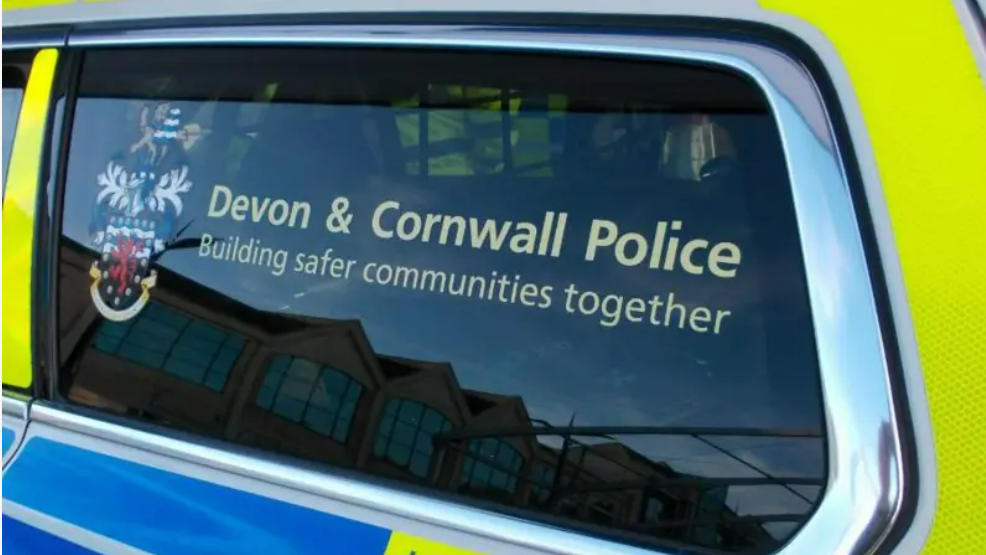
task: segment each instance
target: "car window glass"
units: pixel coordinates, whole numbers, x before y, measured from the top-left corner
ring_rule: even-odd
[[[6,189],[7,172],[22,101],[26,84],[26,74],[23,68],[16,65],[3,65],[2,98],[3,115],[2,122],[2,159],[3,193]]]
[[[59,321],[62,393],[72,402],[363,473],[391,484],[642,545],[703,547],[733,552],[763,552],[783,544],[817,505],[825,480],[824,420],[810,309],[782,143],[768,106],[757,87],[740,76],[704,66],[609,59],[446,51],[214,49],[99,50],[85,55],[70,145],[60,254]]]

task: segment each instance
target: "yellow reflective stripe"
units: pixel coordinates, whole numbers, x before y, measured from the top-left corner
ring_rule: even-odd
[[[122,0],[4,0],[2,4],[3,11],[22,9],[43,7],[66,4],[73,3],[78,1],[89,2],[120,1]]]
[[[901,3],[893,0],[761,0],[762,6],[798,16],[821,29],[838,50],[853,83],[874,148],[897,243],[916,332],[934,431],[940,493],[934,525],[925,553],[936,555],[971,555],[981,553],[986,542],[986,511],[982,510],[986,481],[986,424],[982,417],[986,386],[986,237],[983,226],[986,213],[986,180],[982,160],[986,151],[986,98],[973,55],[951,1]]]
[[[36,203],[40,182],[40,172],[51,91],[58,59],[58,50],[47,49],[39,52],[35,58],[25,92],[11,152],[3,210],[2,235],[7,238],[2,245],[2,293],[5,300],[2,313],[2,380],[4,385],[25,388],[30,387],[32,380],[31,317],[32,311],[32,292],[31,287]]]
[[[430,540],[395,531],[392,534],[384,555],[481,555],[480,553],[447,545]]]
[[[5,0],[2,4],[3,11],[6,11],[20,9],[42,7],[70,3],[74,2],[76,0]]]

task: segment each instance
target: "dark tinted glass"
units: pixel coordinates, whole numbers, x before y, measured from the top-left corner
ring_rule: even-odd
[[[60,255],[61,390],[72,401],[376,477],[393,484],[637,544],[756,552],[776,548],[804,521],[818,500],[825,476],[820,386],[796,223],[778,130],[757,87],[739,77],[706,67],[616,60],[444,51],[256,49],[94,51],[85,57],[71,143]]]

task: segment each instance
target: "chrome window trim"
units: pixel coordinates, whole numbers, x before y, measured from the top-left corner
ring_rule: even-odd
[[[22,399],[14,396],[12,393],[4,391],[2,399],[2,414],[11,416],[26,421],[28,417],[29,409],[29,403],[26,397]]]
[[[607,56],[700,63],[734,70],[753,80],[764,93],[777,122],[785,148],[804,260],[822,378],[828,441],[829,484],[816,513],[779,553],[854,554],[868,552],[885,534],[901,510],[904,483],[901,440],[877,308],[859,226],[830,119],[812,79],[798,63],[766,47],[724,40],[581,34],[447,27],[315,27],[206,28],[82,34],[69,38],[69,46],[82,47],[234,45],[308,45],[366,47],[440,47]],[[655,552],[597,539],[477,509],[270,461],[266,458],[148,433],[35,404],[31,414],[36,420],[211,467],[351,502],[378,510],[549,553],[643,554]]]
[[[63,36],[53,37],[55,36],[44,36],[42,37],[28,36],[21,37],[13,36],[3,40],[2,51],[15,50],[28,50],[48,48],[60,48],[66,45],[66,38]]]

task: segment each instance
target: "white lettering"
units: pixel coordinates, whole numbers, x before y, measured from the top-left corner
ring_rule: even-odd
[[[592,220],[584,260],[593,261],[602,252],[611,248],[614,260],[623,266],[636,267],[648,260],[648,267],[668,271],[682,270],[693,275],[702,275],[707,267],[716,278],[734,278],[741,261],[741,251],[738,245],[727,242],[717,243],[710,248],[710,241],[703,238],[694,238],[683,242],[678,234],[682,229],[682,221],[660,222],[656,224],[653,242],[649,243],[644,235],[633,232],[622,233],[617,224],[610,220]],[[700,253],[707,250],[708,254],[703,257]]]
[[[208,217],[213,218],[220,218],[228,215],[232,219],[240,222],[249,220],[253,223],[268,223],[275,226],[299,227],[307,230],[311,209],[310,203],[304,202],[289,202],[283,199],[259,198],[254,196],[234,195],[230,188],[222,185],[215,185],[211,196]]]
[[[682,267],[685,271],[694,275],[701,275],[704,271],[704,267],[699,264],[695,264],[692,259],[695,250],[708,248],[709,242],[703,239],[695,239],[686,243],[681,252],[681,261]],[[713,263],[710,259],[710,265]]]
[[[510,242],[510,250],[516,253],[523,254],[534,254],[537,243],[538,228],[534,224],[527,222],[519,222],[516,227],[516,232]]]
[[[465,218],[458,216],[442,216],[442,229],[439,243],[443,245],[447,244],[449,235],[451,233],[453,226],[456,228],[456,237],[454,243],[457,247],[463,245],[467,224]]]
[[[383,239],[389,239],[394,236],[394,232],[386,230],[382,227],[381,222],[384,213],[390,210],[400,210],[400,203],[393,201],[388,201],[379,205],[373,213],[372,222],[372,227],[374,234]]]
[[[731,278],[736,276],[738,266],[741,262],[741,252],[739,247],[732,243],[719,243],[711,249],[709,257],[709,268],[712,273],[718,277],[725,278]],[[730,264],[736,266],[729,268],[723,268],[722,264]]]
[[[656,294],[648,299],[590,291],[580,291],[571,283],[565,289],[565,309],[567,313],[596,317],[600,326],[612,328],[624,322],[639,323],[647,323],[655,327],[687,329],[697,333],[719,335],[722,330],[722,322],[732,312],[724,310],[714,311],[706,307],[698,306],[692,308],[675,301],[675,293],[669,293],[666,298]],[[715,312],[715,322],[710,328],[713,312]]]
[[[616,242],[616,238],[618,234],[618,228],[616,224],[607,220],[593,220],[590,230],[590,237],[587,246],[585,258],[588,262],[595,260],[596,252],[598,248],[611,246]]]
[[[219,218],[224,216],[227,212],[229,210],[232,198],[232,192],[229,188],[222,185],[216,185],[213,190],[210,202],[210,208],[208,213],[208,217],[213,218]],[[221,194],[224,197],[225,203],[221,209],[217,209],[216,203]]]
[[[234,220],[243,221],[246,219],[246,215],[250,207],[250,199],[245,196],[236,196],[233,201],[230,215]]]
[[[402,241],[436,242],[441,245],[467,246],[479,250],[501,251],[506,244],[510,251],[521,254],[559,257],[563,244],[567,213],[562,213],[556,216],[554,212],[547,212],[541,225],[533,223],[438,214],[421,214],[411,211],[401,211],[401,203],[389,200],[378,205],[372,215],[371,226],[375,235],[382,239],[398,239]],[[396,222],[387,218],[387,222],[394,222],[385,225],[385,214],[390,211],[398,211]]]
[[[415,212],[406,212],[399,218],[397,226],[397,234],[399,238],[406,241],[410,241],[416,239],[420,233],[422,228],[422,220]],[[411,226],[409,231],[407,225],[410,221]]]
[[[490,249],[496,251],[500,250],[514,222],[507,221],[503,223],[501,228],[497,229],[498,222],[494,220],[486,220],[480,231],[478,219],[470,218],[470,228],[472,239],[472,247],[475,249],[482,249],[488,237],[493,236],[490,240]]]
[[[269,213],[269,219],[272,224],[276,226],[282,225],[288,221],[290,212],[290,208],[287,202],[279,198],[272,203]],[[278,212],[279,210],[279,215],[274,215]]]
[[[622,236],[617,242],[615,255],[618,262],[625,266],[635,266],[642,262],[648,256],[648,245],[646,240],[642,235],[634,233],[629,233]],[[634,249],[636,252],[631,256],[627,256],[627,246],[631,241],[635,245]]]
[[[251,197],[250,200],[252,220],[254,222],[259,222],[267,211],[267,209],[270,203],[270,198],[264,198],[258,206],[256,197]],[[244,196],[239,198],[245,198]]]
[[[213,236],[207,233],[203,233],[201,236],[199,248],[199,257],[205,257],[209,256],[211,246],[213,242]]]

